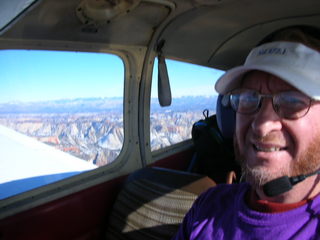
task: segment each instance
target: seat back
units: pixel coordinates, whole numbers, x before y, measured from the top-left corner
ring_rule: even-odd
[[[106,235],[106,239],[115,240],[119,240],[123,239],[128,240],[160,239],[162,240],[171,239],[178,229],[185,215],[199,194],[216,185],[210,178],[196,174],[160,168],[145,168],[130,175],[117,199],[110,217]]]

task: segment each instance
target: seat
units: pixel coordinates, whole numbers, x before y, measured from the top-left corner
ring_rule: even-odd
[[[236,176],[239,180],[240,172],[240,166],[235,160],[233,145],[233,137],[235,122],[235,114],[231,107],[222,104],[223,97],[221,94],[218,98],[216,108],[216,114],[209,116],[209,111],[204,109],[204,115],[205,119],[200,120],[193,125],[192,132],[192,138],[194,145],[195,153],[188,169],[191,172],[196,172],[210,177],[217,183],[231,183],[234,178],[229,176]]]
[[[114,207],[109,219],[106,235],[106,239],[115,240],[120,240],[124,239],[129,240],[142,240],[146,239],[150,240],[155,239],[163,240],[170,239],[177,231],[186,213],[190,208],[199,194],[216,185],[214,181],[205,176],[179,171],[161,168],[152,167],[139,170],[129,176],[115,203]]]

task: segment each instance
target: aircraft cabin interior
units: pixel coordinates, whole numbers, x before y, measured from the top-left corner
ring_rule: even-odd
[[[233,133],[235,114],[230,107],[221,104],[223,99],[214,89],[215,82],[226,70],[242,64],[250,50],[269,34],[284,27],[298,25],[320,27],[320,0],[294,0],[54,0],[1,0],[0,5],[0,220],[0,240],[39,239],[171,239],[177,230],[184,216],[198,196],[206,190],[219,184],[235,184],[240,180],[241,170],[233,155]]]

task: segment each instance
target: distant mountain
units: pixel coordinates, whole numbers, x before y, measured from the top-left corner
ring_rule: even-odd
[[[118,112],[123,110],[123,97],[115,97],[113,98],[88,98],[68,99],[34,102],[18,102],[0,103],[0,114],[33,113],[37,114],[42,113],[66,113],[70,114],[75,113],[109,112],[111,111]],[[217,96],[205,97],[207,96],[184,96],[186,97],[173,98],[170,109],[174,111],[191,111],[209,108],[214,110]],[[151,107],[152,111],[165,111],[169,108],[164,108],[159,105],[157,98],[151,98]]]
[[[164,111],[170,108],[173,111],[185,112],[190,111],[197,111],[207,109],[213,110],[215,113],[216,106],[217,96],[182,96],[184,97],[174,98],[172,99],[172,103],[170,107],[162,107],[160,106],[157,98],[152,98],[151,101],[151,111]]]
[[[0,104],[0,114],[28,113],[79,113],[102,112],[114,110],[115,111],[122,111],[123,98],[119,97],[113,98],[88,98],[68,99],[34,102],[16,102],[4,103]]]

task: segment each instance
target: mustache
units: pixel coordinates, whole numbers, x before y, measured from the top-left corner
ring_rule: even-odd
[[[253,135],[250,137],[250,141],[252,142],[263,143],[268,143],[285,145],[286,144],[286,140],[284,136],[282,134],[274,133],[271,132],[263,136]]]

